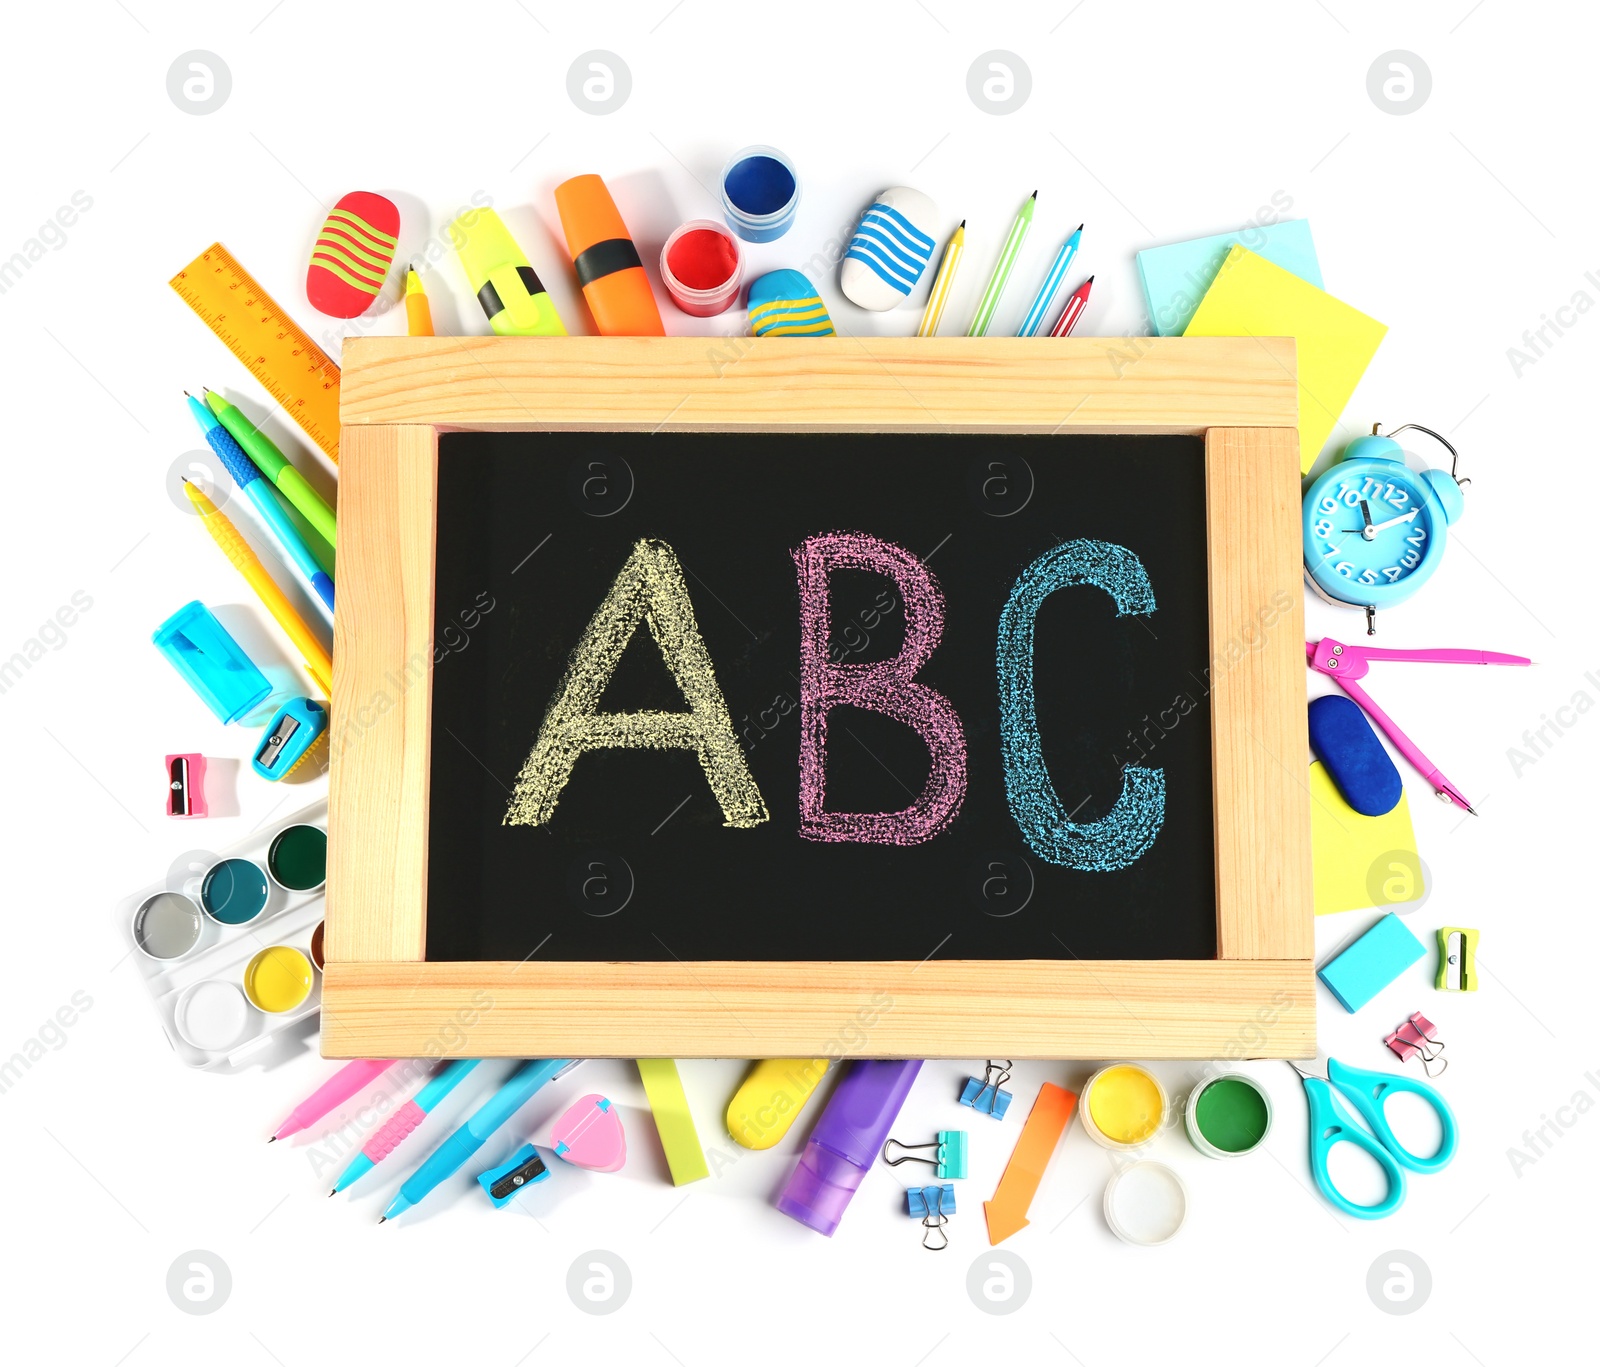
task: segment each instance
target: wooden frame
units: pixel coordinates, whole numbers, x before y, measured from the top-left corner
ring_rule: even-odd
[[[345,344],[342,390],[340,601],[335,623],[330,843],[322,1045],[327,1057],[522,1056],[1297,1057],[1315,1054],[1311,884],[1294,343],[1289,339],[486,338],[358,339]],[[1218,950],[1215,961],[948,961],[865,963],[430,963],[424,961],[437,436],[440,430],[665,429],[1188,433],[1205,435]]]

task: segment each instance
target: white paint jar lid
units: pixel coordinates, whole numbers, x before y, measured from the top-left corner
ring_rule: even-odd
[[[233,1046],[244,1036],[252,1018],[251,1008],[240,988],[229,980],[211,979],[195,983],[184,992],[177,1002],[174,1015],[175,1026],[184,1039],[196,1048],[210,1051],[223,1050]]]
[[[1182,1229],[1187,1213],[1187,1191],[1179,1175],[1164,1164],[1146,1160],[1132,1164],[1115,1173],[1106,1187],[1104,1198],[1104,1214],[1109,1227],[1122,1240],[1135,1246],[1158,1246],[1171,1240]]]

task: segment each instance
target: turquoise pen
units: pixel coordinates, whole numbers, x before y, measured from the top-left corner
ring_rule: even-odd
[[[334,608],[334,581],[318,564],[260,471],[210,409],[197,398],[185,391],[187,402],[209,445],[237,484],[250,498],[299,571],[330,611]]]
[[[477,1066],[478,1060],[455,1060],[446,1064],[409,1100],[375,1132],[337,1180],[329,1196],[335,1195],[352,1185],[388,1156],[455,1087]]]
[[[381,1224],[421,1202],[430,1192],[460,1169],[543,1085],[562,1075],[583,1060],[541,1059],[524,1062],[489,1100],[427,1157],[402,1186],[380,1218]]]
[[[1060,287],[1067,270],[1077,253],[1080,245],[1083,228],[1082,223],[1062,245],[1028,311],[1017,335],[1021,337],[1031,337],[1036,335],[1042,327],[1045,315]]]

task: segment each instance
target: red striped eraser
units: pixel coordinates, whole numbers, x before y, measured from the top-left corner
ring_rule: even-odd
[[[364,312],[380,292],[396,252],[400,216],[394,204],[381,195],[357,190],[342,197],[324,221],[312,251],[306,281],[306,292],[309,302],[322,313],[337,318],[353,318]]]

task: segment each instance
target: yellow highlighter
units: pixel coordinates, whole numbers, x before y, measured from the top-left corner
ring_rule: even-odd
[[[770,1059],[757,1062],[731,1100],[726,1117],[729,1135],[743,1147],[754,1150],[770,1149],[782,1139],[826,1072],[829,1059]]]
[[[523,252],[493,209],[476,207],[449,224],[447,234],[456,251],[471,291],[475,294],[495,334],[505,336],[566,336],[566,330],[549,296]]]

